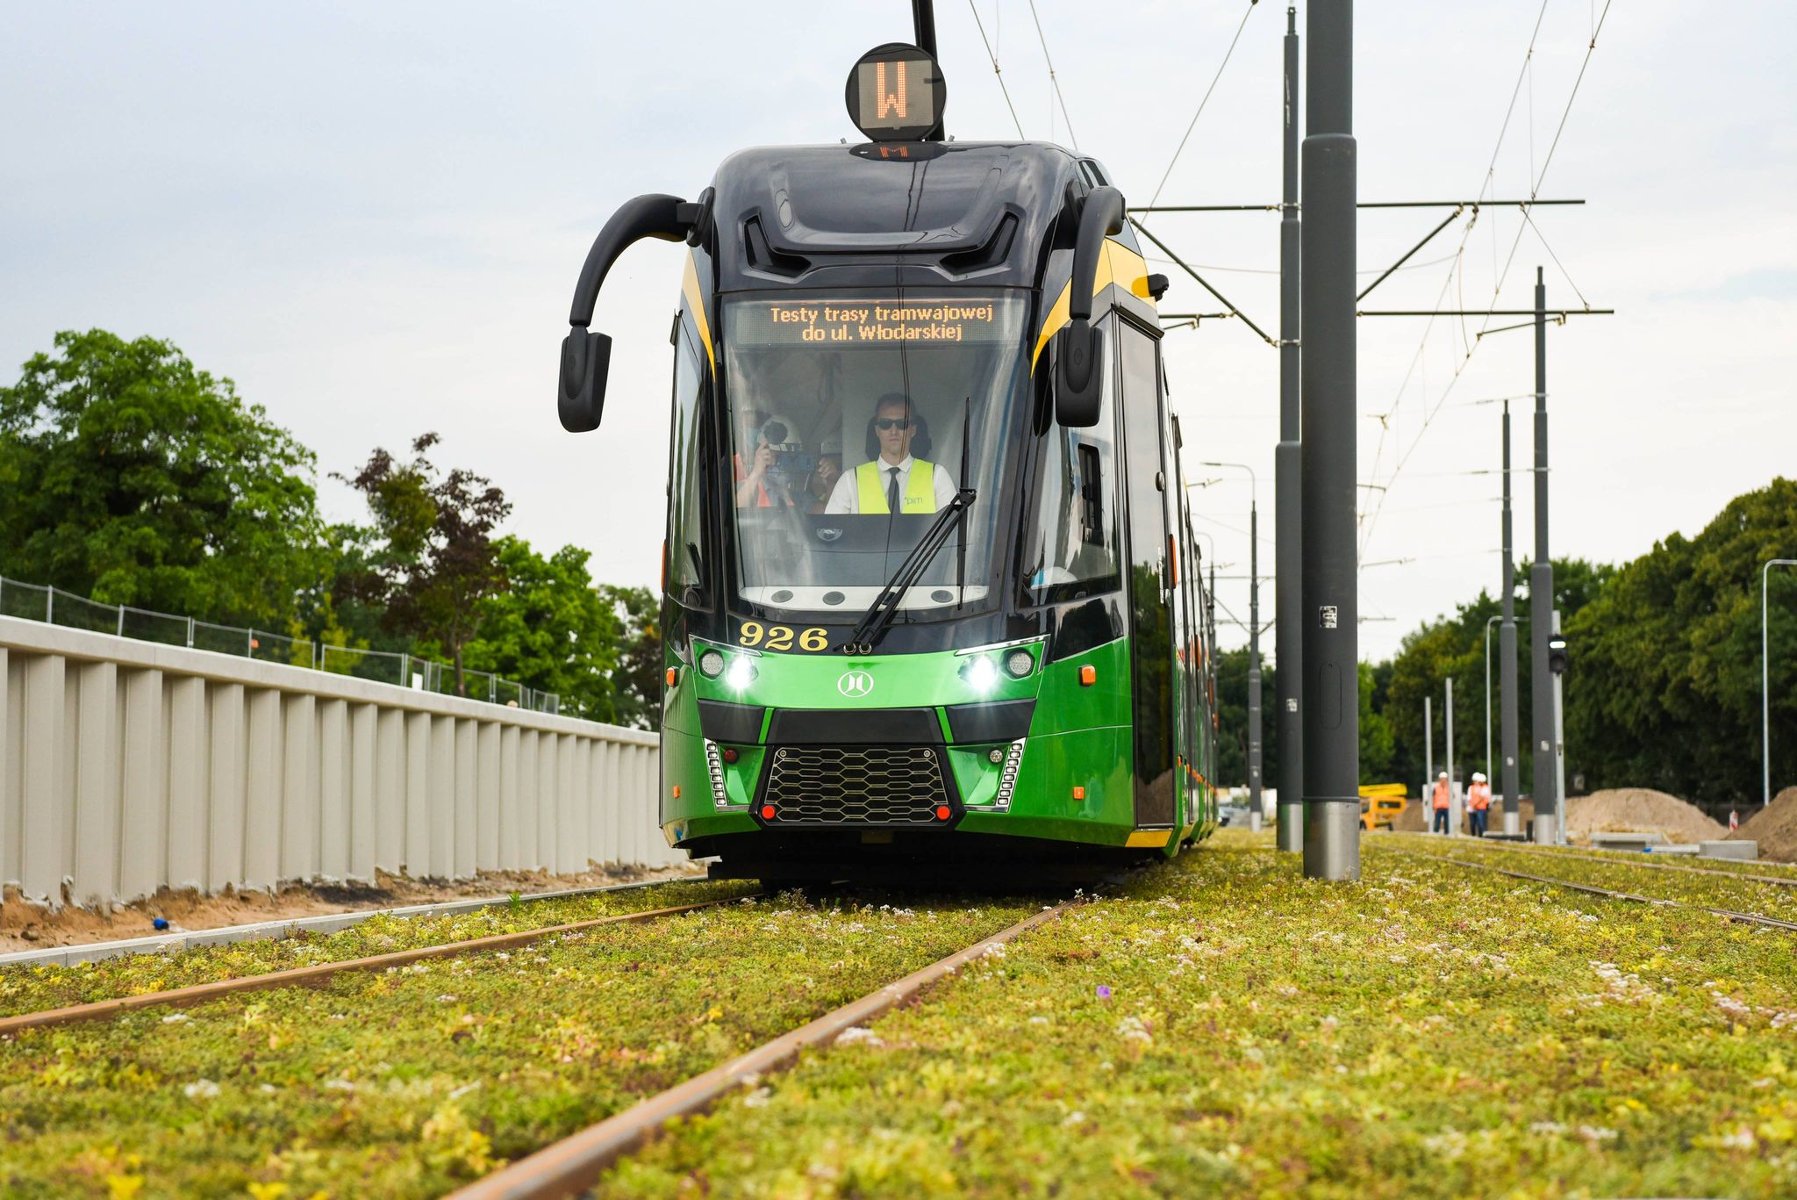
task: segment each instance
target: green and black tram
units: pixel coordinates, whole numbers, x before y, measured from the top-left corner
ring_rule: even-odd
[[[931,54],[899,43],[866,54],[850,74],[848,106],[868,140],[857,144],[747,149],[728,158],[695,202],[654,194],[626,202],[600,233],[581,272],[562,356],[559,407],[568,430],[592,430],[601,420],[610,339],[588,329],[603,276],[625,247],[648,236],[688,246],[674,347],[663,615],[666,668],[662,726],[661,823],[670,844],[716,859],[713,875],[770,879],[982,877],[1015,869],[1046,879],[1175,852],[1215,828],[1215,701],[1209,628],[1162,362],[1155,306],[1166,280],[1151,274],[1099,162],[1045,143],[941,141],[942,78]]]

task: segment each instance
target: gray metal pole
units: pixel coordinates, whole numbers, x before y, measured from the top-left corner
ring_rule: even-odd
[[[1457,788],[1459,777],[1454,755],[1453,680],[1450,676],[1445,682],[1445,767],[1449,775],[1450,793],[1450,834],[1458,834],[1461,828],[1462,804]]]
[[[1262,810],[1263,763],[1262,758],[1263,727],[1262,722],[1262,675],[1260,646],[1257,501],[1251,499],[1250,550],[1250,651],[1248,685],[1248,762],[1251,811],[1254,815],[1254,827],[1258,828]]]
[[[1352,133],[1353,0],[1313,0],[1307,12],[1307,133],[1302,146],[1301,304],[1305,346],[1301,361],[1303,601],[1304,739],[1304,876],[1331,880],[1359,879],[1357,506],[1356,319],[1356,143]]]
[[[1564,707],[1563,702],[1564,674],[1554,674],[1552,680],[1554,707],[1554,771],[1556,810],[1563,814],[1557,830],[1557,842],[1562,845],[1566,844],[1567,838],[1564,815],[1566,802],[1564,737],[1563,722]],[[1556,635],[1561,633],[1561,614],[1556,610],[1553,614],[1553,631]]]
[[[1772,795],[1770,783],[1769,687],[1768,590],[1770,568],[1777,565],[1797,566],[1797,560],[1775,558],[1762,565],[1761,646],[1762,672],[1762,743],[1763,807],[1769,806]]]
[[[1548,666],[1548,643],[1553,630],[1554,591],[1549,536],[1545,288],[1542,269],[1538,267],[1535,294],[1535,350],[1534,477],[1536,544],[1530,579],[1531,611],[1534,837],[1537,842],[1557,842],[1560,816],[1555,788],[1555,714],[1553,677]]]
[[[1427,694],[1424,698],[1423,720],[1424,726],[1425,775],[1423,798],[1426,803],[1430,796],[1429,790],[1435,782],[1435,772],[1433,756],[1433,731],[1431,699]]]
[[[1297,853],[1303,846],[1303,723],[1300,709],[1303,690],[1302,635],[1303,626],[1301,476],[1302,468],[1300,382],[1300,239],[1298,149],[1299,48],[1295,7],[1288,7],[1288,28],[1284,39],[1283,182],[1280,234],[1280,439],[1275,453],[1276,591],[1275,651],[1278,667],[1276,722],[1279,736],[1277,849]]]
[[[1494,778],[1492,755],[1492,704],[1490,638],[1492,626],[1501,617],[1491,616],[1485,623],[1483,640],[1484,662],[1484,689],[1482,697],[1482,706],[1484,711],[1485,739],[1484,772],[1488,781]]]
[[[1501,788],[1503,799],[1504,833],[1513,835],[1520,832],[1520,795],[1518,729],[1518,666],[1514,592],[1513,516],[1511,498],[1511,427],[1509,405],[1509,401],[1504,402],[1502,432],[1502,531],[1503,555],[1500,635],[1499,640],[1500,686],[1500,751],[1502,758]]]

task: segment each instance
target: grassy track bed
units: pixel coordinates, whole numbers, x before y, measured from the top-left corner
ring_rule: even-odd
[[[1412,854],[1430,854],[1548,878],[1555,878],[1656,899],[1762,915],[1789,921],[1797,919],[1797,890],[1779,885],[1687,871],[1653,869],[1632,858],[1601,862],[1561,855],[1549,856],[1495,846],[1474,846],[1471,839],[1445,846],[1424,846],[1413,840],[1394,848]]]
[[[1269,835],[1224,835],[1213,844],[1138,879],[1124,895],[1077,910],[984,960],[918,1006],[892,1014],[677,1130],[611,1172],[600,1194],[619,1197],[1240,1196],[1299,1193],[1330,1197],[1660,1195],[1780,1196],[1797,1191],[1797,985],[1787,935],[1756,932],[1683,909],[1625,905],[1387,852],[1369,837],[1360,887],[1300,880],[1296,857],[1271,854]]]
[[[553,937],[525,949],[419,962],[388,972],[342,974],[321,988],[256,992],[176,1012],[154,1008],[102,1023],[28,1031],[0,1044],[0,1193],[9,1197],[258,1195],[265,1197],[430,1196],[569,1133],[1020,919],[1038,903],[815,907],[784,897]]]
[[[131,955],[70,966],[37,965],[0,968],[0,1017],[253,975],[550,926],[607,916],[741,895],[753,890],[747,885],[678,881],[650,887],[539,902],[520,898],[509,904],[438,917],[375,916],[341,931],[322,935],[302,932],[284,939],[265,939],[194,948],[178,952]]]

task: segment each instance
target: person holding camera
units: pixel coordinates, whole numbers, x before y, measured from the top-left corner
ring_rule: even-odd
[[[739,455],[736,464],[736,502],[739,507],[785,507],[795,505],[799,499],[794,490],[804,481],[791,479],[790,457],[800,449],[795,437],[796,427],[788,418],[778,414],[769,415],[758,411],[753,415],[758,419],[751,436],[744,436],[744,443],[753,441],[755,447],[748,468],[744,469]]]

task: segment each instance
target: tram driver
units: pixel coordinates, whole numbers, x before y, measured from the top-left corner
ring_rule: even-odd
[[[835,514],[930,514],[947,506],[957,490],[945,467],[912,456],[912,445],[922,421],[909,394],[894,392],[880,396],[868,425],[870,453],[877,448],[877,456],[840,476],[824,511]]]

